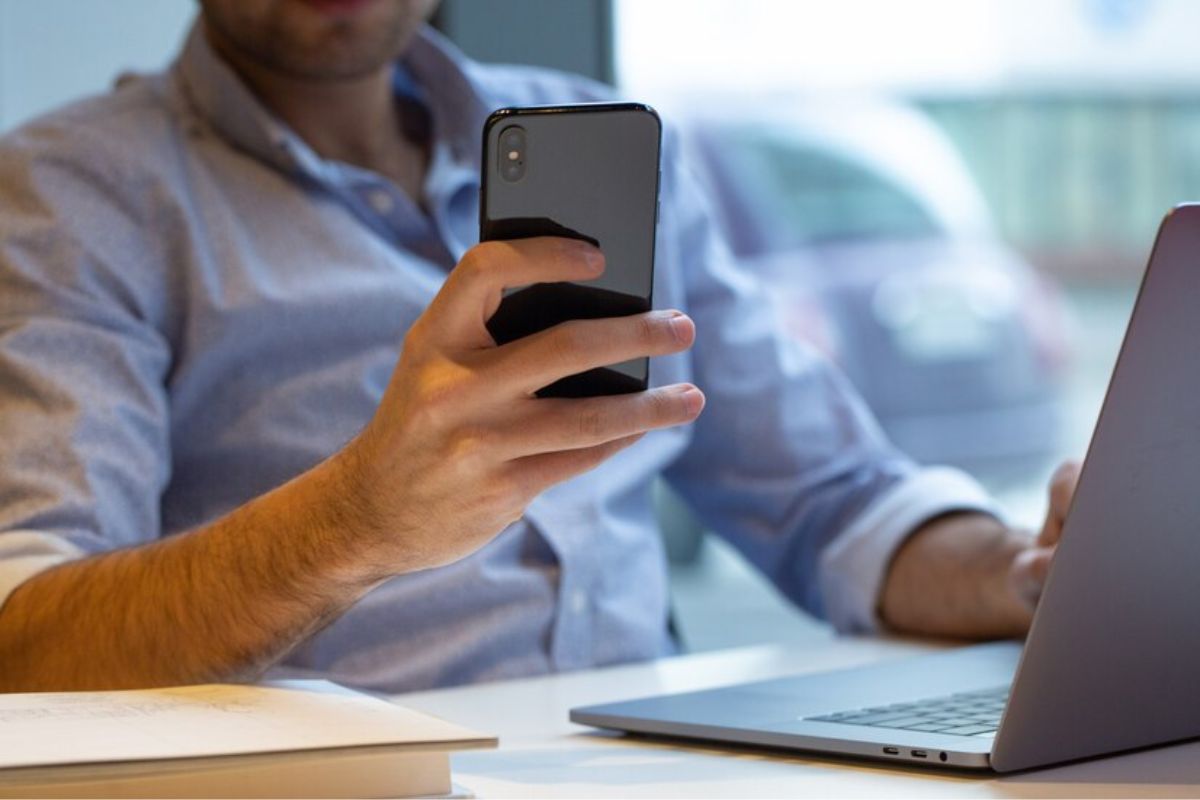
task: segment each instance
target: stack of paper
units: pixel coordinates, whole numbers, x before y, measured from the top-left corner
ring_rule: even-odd
[[[296,681],[263,686],[211,685],[128,691],[0,695],[0,797],[397,797],[448,794],[451,790],[449,751],[496,746],[496,739],[323,681]]]

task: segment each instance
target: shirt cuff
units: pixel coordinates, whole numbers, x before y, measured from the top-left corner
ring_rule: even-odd
[[[819,559],[819,585],[827,619],[838,630],[844,632],[876,632],[882,627],[877,612],[878,600],[887,569],[895,552],[905,539],[927,521],[950,512],[975,511],[1003,519],[998,505],[976,481],[961,471],[946,467],[923,468],[890,489],[851,521],[845,531],[826,546]]]
[[[15,589],[27,580],[49,568],[85,555],[84,551],[59,536],[43,532],[18,530],[0,533],[0,609]]]

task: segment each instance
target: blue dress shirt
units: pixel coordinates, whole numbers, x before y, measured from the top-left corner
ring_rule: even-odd
[[[474,65],[430,30],[423,31],[405,54],[399,91],[419,91],[431,115],[432,157],[419,205],[378,174],[322,159],[259,103],[196,31],[167,73],[124,79],[114,91],[38,119],[0,140],[0,602],[26,578],[62,561],[171,536],[207,523],[319,462],[351,439],[376,410],[406,331],[477,236],[480,136],[486,113],[500,106],[605,99],[610,90],[574,77],[534,69]],[[695,425],[652,433],[595,470],[546,492],[489,546],[452,566],[397,577],[373,591],[338,620],[289,654],[274,675],[317,675],[372,689],[399,691],[650,658],[669,653],[667,571],[651,508],[650,482],[662,473],[713,529],[730,540],[793,600],[844,629],[870,629],[886,564],[899,542],[924,520],[951,510],[993,508],[975,482],[951,469],[920,469],[890,447],[852,389],[824,359],[778,335],[763,287],[731,261],[668,133],[664,151],[655,304],[689,312],[699,331],[692,352],[652,360],[653,384],[692,380],[707,393],[708,407]]]

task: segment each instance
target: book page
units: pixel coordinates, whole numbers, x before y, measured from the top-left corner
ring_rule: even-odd
[[[294,688],[218,684],[129,691],[20,694],[0,695],[0,769],[26,766],[194,757],[374,745],[440,745],[436,749],[449,750],[495,744],[491,737],[332,684],[318,681],[296,683]]]

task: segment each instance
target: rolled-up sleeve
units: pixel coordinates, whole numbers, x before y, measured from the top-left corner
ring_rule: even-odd
[[[164,383],[171,351],[145,299],[157,289],[149,284],[158,252],[136,210],[139,187],[97,148],[84,160],[64,151],[66,136],[34,131],[0,143],[0,603],[26,579],[62,561],[151,539],[159,534],[159,499],[169,473],[169,430]]]
[[[85,552],[60,536],[36,531],[8,530],[0,533],[0,608],[17,587],[33,576],[53,566],[81,557]]]
[[[677,161],[664,165],[664,222],[674,227],[678,253],[666,242],[663,256],[683,262],[688,310],[696,322],[697,336],[692,355],[692,374],[709,399],[686,450],[667,472],[667,479],[713,530],[727,539],[795,602],[846,632],[877,628],[876,606],[890,560],[903,540],[928,520],[952,511],[997,512],[987,494],[966,474],[947,468],[921,468],[893,448],[856,392],[840,372],[819,353],[782,335],[765,286],[738,266],[714,229],[699,191]]]

